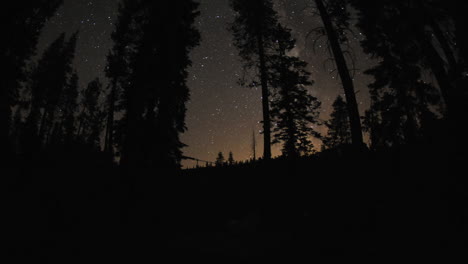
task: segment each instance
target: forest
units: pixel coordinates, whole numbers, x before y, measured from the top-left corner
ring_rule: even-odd
[[[76,47],[82,31],[60,33],[39,53],[38,43],[45,26],[67,0],[18,0],[9,2],[2,11],[0,27],[7,38],[1,42],[2,81],[0,88],[0,168],[6,196],[4,211],[8,263],[70,263],[123,261],[133,263],[168,259],[172,262],[195,260],[226,262],[255,261],[295,261],[344,258],[399,259],[409,256],[419,259],[462,257],[467,243],[468,219],[465,167],[467,161],[468,71],[468,2],[431,0],[309,0],[310,12],[322,23],[320,28],[311,28],[311,38],[324,39],[340,83],[340,95],[332,99],[330,119],[319,118],[324,104],[312,91],[317,88],[308,63],[293,52],[297,45],[291,28],[284,24],[277,0],[228,0],[234,19],[224,26],[230,35],[245,74],[237,82],[245,88],[258,87],[262,119],[262,149],[256,149],[255,136],[244,139],[252,144],[252,159],[235,161],[235,153],[218,153],[208,162],[186,154],[182,135],[189,130],[186,121],[191,92],[189,71],[195,62],[191,55],[203,39],[196,20],[203,15],[203,0],[120,0],[111,35],[112,45],[107,52],[105,70],[84,87],[74,62],[80,57]],[[373,82],[362,88],[355,82],[349,41],[357,29],[363,36],[358,45],[376,63],[363,71]],[[356,97],[360,90],[368,90],[370,107],[363,110]],[[183,160],[197,160],[195,168],[182,167]],[[280,146],[281,155],[272,155],[272,146]]]

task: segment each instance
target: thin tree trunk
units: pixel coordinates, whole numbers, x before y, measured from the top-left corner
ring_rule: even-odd
[[[457,155],[466,155],[468,147],[468,140],[467,136],[468,131],[465,124],[466,117],[468,114],[468,108],[466,103],[468,96],[467,92],[468,84],[468,77],[465,75],[468,68],[468,38],[467,34],[468,28],[468,20],[466,12],[468,5],[465,1],[460,1],[461,3],[457,2],[454,13],[455,31],[455,36],[458,49],[459,59],[460,75],[456,82],[455,86],[452,92],[449,93],[448,97],[451,102],[452,112],[449,112],[449,131],[453,131],[453,136],[450,145],[454,146],[454,150]]]
[[[261,84],[262,90],[262,98],[263,120],[264,144],[264,152],[263,159],[267,160],[271,159],[271,135],[270,122],[271,124],[270,118],[269,97],[268,82],[267,69],[265,57],[264,42],[262,35],[260,31],[258,38],[258,48],[260,63]]]
[[[104,151],[113,157],[113,144],[114,146],[113,139],[114,115],[115,109],[115,98],[116,82],[117,81],[113,80],[111,88],[111,91],[109,101],[109,110],[107,123],[105,140],[105,144]]]
[[[413,109],[408,101],[409,96],[407,91],[409,87],[406,87],[398,90],[397,93],[399,104],[402,108],[403,111],[406,116],[407,120],[404,122],[403,127],[403,131],[405,139],[408,143],[415,143],[417,139],[417,132],[416,121],[414,117],[414,113]]]
[[[77,129],[76,139],[79,140],[79,138],[81,135],[83,128],[84,123],[84,119],[85,119],[83,115],[84,115],[85,109],[82,109],[82,110],[79,116],[78,115],[79,120],[78,131]]]
[[[352,138],[352,142],[354,146],[359,147],[363,146],[363,137],[360,116],[357,103],[353,81],[349,73],[348,67],[341,47],[337,33],[334,28],[330,17],[326,9],[322,0],[315,0],[316,4],[321,16],[331,47],[342,83],[346,98],[346,102],[349,115]]]
[[[253,158],[254,162],[256,159],[256,144],[255,133],[256,132],[252,131],[252,144]]]
[[[45,146],[48,147],[50,146],[52,140],[56,140],[56,138],[53,138],[56,136],[57,124],[55,124],[49,127],[47,132],[46,133]]]
[[[44,108],[44,112],[42,116],[40,125],[39,130],[39,134],[38,134],[41,141],[44,139],[46,131],[46,121],[48,117],[48,112],[46,108]]]
[[[9,147],[9,132],[11,124],[11,114],[10,99],[8,94],[9,92],[6,86],[0,88],[0,155],[8,156],[7,151],[8,153]],[[0,158],[3,160],[3,157]]]
[[[459,50],[459,55],[463,64],[463,67],[467,67],[468,63],[468,37],[466,33],[468,30],[468,20],[467,16],[466,11],[468,7],[468,3],[464,1],[459,1],[461,2],[454,5],[454,10],[452,11],[454,20],[455,28],[455,35],[457,46]]]
[[[430,19],[430,25],[438,42],[439,42],[444,53],[449,65],[449,69],[452,71],[456,71],[457,67],[458,69],[458,64],[453,51],[448,42],[447,39],[439,25],[438,26],[437,22],[432,19]]]
[[[422,42],[424,42],[423,47],[429,61],[429,64],[434,75],[436,79],[446,106],[447,107],[447,111],[450,115],[451,109],[451,103],[450,94],[453,89],[453,86],[451,82],[447,72],[444,66],[444,62],[435,48],[428,37]]]
[[[76,136],[78,140],[81,135],[82,130],[83,126],[83,120],[80,120],[77,132],[77,135]]]

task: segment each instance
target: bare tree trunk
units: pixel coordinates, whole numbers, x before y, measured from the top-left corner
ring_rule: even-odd
[[[448,42],[447,39],[442,30],[437,22],[430,18],[430,25],[438,42],[439,42],[447,60],[449,65],[449,69],[451,70],[455,70],[458,68],[458,64],[453,51]]]
[[[424,41],[423,48],[427,56],[432,72],[436,79],[438,84],[444,101],[447,108],[448,113],[452,112],[450,94],[453,89],[453,86],[451,82],[448,74],[444,66],[444,62],[440,55],[435,48],[427,36]]]
[[[0,151],[4,154],[8,148],[9,136],[9,131],[11,124],[11,102],[10,93],[7,80],[2,82],[2,87],[0,87]]]
[[[255,133],[256,132],[252,131],[252,146],[253,158],[254,162],[256,159],[256,144]]]
[[[42,144],[44,139],[45,138],[46,128],[46,123],[48,116],[48,112],[46,108],[44,108],[44,112],[42,116],[40,125],[39,130],[39,134],[38,134],[41,141]]]
[[[269,97],[268,82],[267,69],[265,57],[264,42],[262,35],[260,31],[258,38],[258,48],[260,63],[261,84],[262,90],[262,98],[263,120],[264,146],[264,152],[263,159],[267,160],[271,159],[271,135],[270,122],[271,124],[270,118]]]
[[[353,81],[349,73],[348,67],[341,47],[337,33],[333,26],[331,19],[326,9],[322,0],[315,0],[316,4],[321,16],[331,47],[342,83],[346,98],[346,102],[349,115],[350,125],[352,137],[352,142],[354,146],[359,147],[363,146],[363,137],[360,116],[357,103]]]
[[[11,144],[10,143],[9,136],[11,124],[11,101],[10,92],[9,88],[10,88],[9,84],[7,80],[2,80],[2,87],[0,87],[0,161],[5,161],[10,155]]]
[[[84,115],[85,109],[82,109],[82,110],[79,116],[78,115],[79,120],[77,134],[76,133],[76,138],[78,141],[80,137],[83,129],[84,123],[84,118],[85,120]]]
[[[105,141],[104,152],[110,155],[111,156],[113,156],[113,144],[114,146],[113,139],[114,115],[115,109],[115,95],[116,85],[117,85],[115,80],[114,79],[111,85],[111,91],[109,99],[109,110],[107,124],[105,137]]]

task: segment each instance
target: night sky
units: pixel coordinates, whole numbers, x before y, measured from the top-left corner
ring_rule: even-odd
[[[227,30],[229,23],[233,21],[234,16],[228,5],[228,0],[201,0],[200,10],[201,14],[197,22],[202,35],[202,43],[192,53],[193,66],[190,70],[188,85],[191,91],[191,100],[188,105],[187,122],[188,131],[182,137],[182,141],[189,146],[184,149],[184,155],[213,162],[220,150],[227,156],[229,151],[233,152],[235,160],[245,160],[251,158],[252,130],[257,136],[257,157],[263,153],[261,129],[261,89],[240,87],[236,82],[242,74],[242,66],[236,49],[233,45],[231,35]],[[69,37],[76,29],[80,31],[74,65],[79,75],[81,88],[97,76],[106,84],[104,70],[106,63],[106,56],[112,45],[110,37],[117,15],[118,0],[65,0],[64,4],[47,24],[40,39],[38,54],[62,32],[66,32]],[[277,0],[276,6],[284,24],[293,30],[293,34],[297,41],[297,46],[293,54],[308,62],[314,84],[309,91],[322,102],[321,119],[327,120],[331,109],[331,104],[338,94],[342,93],[339,80],[324,41],[318,42],[316,52],[312,48],[313,36],[306,42],[306,35],[310,30],[322,25],[319,17],[314,17],[310,6],[311,0]],[[356,65],[355,83],[361,115],[369,106],[367,85],[372,79],[360,73],[371,66],[372,61],[363,54],[359,47],[359,41],[362,36],[356,31],[351,40],[351,45],[357,58]],[[280,155],[280,146],[273,147],[273,156]],[[190,167],[196,164],[191,161],[185,161],[183,166]],[[314,139],[315,148],[320,149],[321,142]],[[322,132],[327,131],[322,128],[317,129]]]

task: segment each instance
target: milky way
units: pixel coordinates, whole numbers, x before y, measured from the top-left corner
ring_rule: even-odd
[[[200,7],[201,15],[197,21],[197,25],[202,35],[202,42],[192,53],[193,66],[191,67],[188,83],[191,93],[186,122],[188,130],[182,137],[183,142],[189,146],[184,149],[184,155],[213,162],[218,152],[222,151],[226,157],[228,152],[232,151],[236,160],[245,160],[251,158],[252,132],[256,135],[257,153],[262,153],[261,116],[261,92],[259,88],[248,88],[239,86],[237,81],[243,75],[242,64],[232,43],[232,38],[227,29],[234,16],[228,5],[228,0],[202,0]],[[114,0],[85,1],[81,0],[65,0],[64,4],[47,24],[41,37],[38,54],[63,31],[70,35],[78,29],[80,33],[74,65],[80,77],[80,84],[82,88],[90,81],[97,77],[107,83],[104,73],[107,53],[112,46],[110,35],[113,30],[117,12],[118,1]],[[312,48],[314,40],[317,36],[312,35],[306,40],[306,35],[310,30],[321,26],[320,18],[313,15],[312,0],[278,0],[275,6],[281,17],[281,22],[293,30],[293,35],[297,40],[297,46],[292,53],[309,63],[308,69],[312,74],[312,80],[316,83],[308,90],[322,102],[321,119],[327,119],[330,112],[331,104],[337,95],[343,92],[324,38],[316,43],[316,50]],[[350,37],[350,46],[356,58],[354,77],[361,115],[369,105],[367,88],[370,78],[360,73],[368,68],[371,62],[362,52],[359,47],[359,40],[363,37],[356,31]],[[280,155],[280,146],[273,146],[273,156]],[[195,162],[187,161],[183,163],[187,167],[195,166]],[[322,142],[314,139],[314,143],[318,148]],[[324,128],[319,128],[320,132],[325,132]]]

